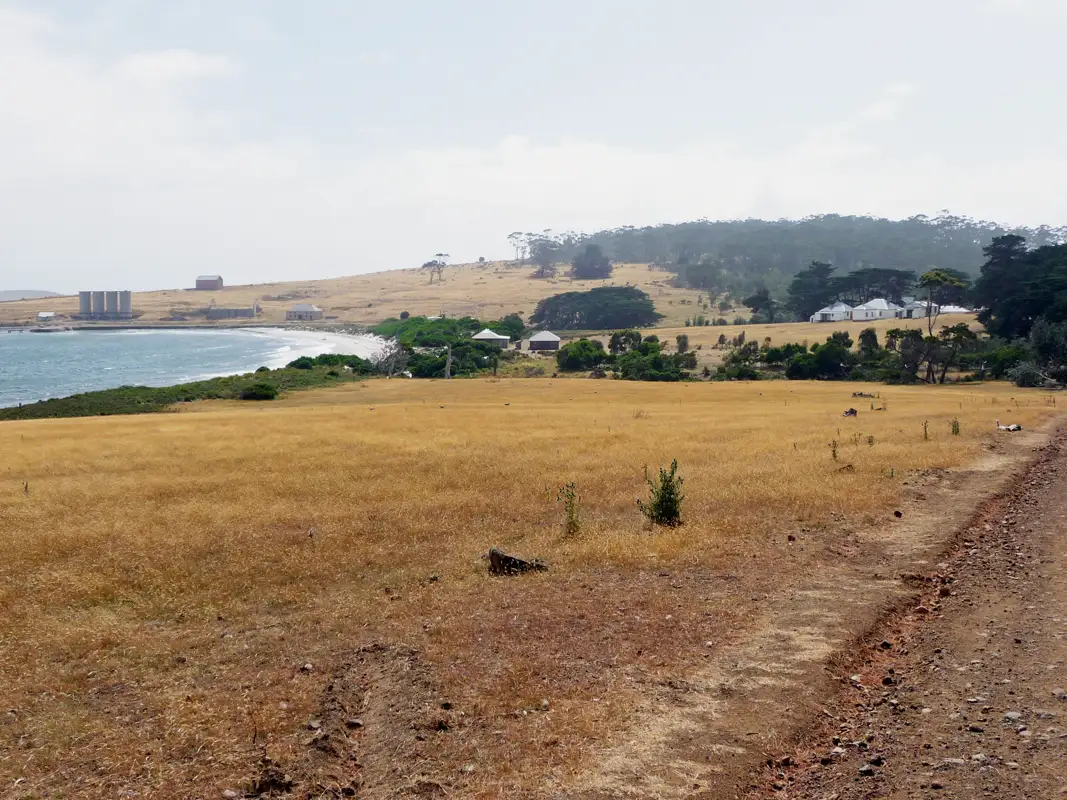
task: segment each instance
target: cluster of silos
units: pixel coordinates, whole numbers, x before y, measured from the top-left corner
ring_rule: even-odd
[[[84,319],[105,319],[109,320],[124,319],[129,319],[133,318],[132,297],[132,291],[80,291],[79,296],[79,316]]]

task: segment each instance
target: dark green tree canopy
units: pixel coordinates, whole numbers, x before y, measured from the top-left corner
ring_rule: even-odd
[[[762,287],[751,295],[743,299],[742,303],[751,309],[754,313],[764,318],[767,322],[774,323],[778,308],[778,303],[771,298],[769,290],[765,287]]]
[[[610,277],[612,270],[612,262],[604,254],[600,246],[592,243],[586,245],[584,250],[572,260],[572,277],[579,279],[602,279]]]
[[[914,216],[900,221],[866,216],[819,215],[797,220],[704,220],[643,228],[625,227],[588,234],[568,233],[550,236],[559,244],[559,260],[573,260],[589,243],[596,244],[616,263],[651,263],[676,272],[683,283],[718,295],[727,292],[743,297],[763,285],[775,296],[785,297],[791,278],[814,261],[835,265],[841,273],[870,269],[889,269],[920,274],[932,265],[973,275],[982,261],[982,247],[1003,234],[1022,235],[1035,247],[1067,242],[1067,227],[1017,228],[942,212],[936,217]],[[527,241],[551,234],[525,234]],[[894,300],[892,292],[883,293]]]
[[[635,348],[641,344],[642,338],[640,331],[629,329],[628,330],[616,331],[611,335],[609,342],[609,349],[611,353],[616,354],[622,353]]]
[[[525,331],[525,325],[521,316],[515,312],[507,315],[500,320],[487,323],[486,327],[495,332],[503,335],[507,335],[514,341],[520,339]]]
[[[835,267],[826,262],[812,261],[810,265],[796,274],[789,285],[789,307],[796,317],[803,321],[808,319],[818,311],[831,303],[836,297],[836,288],[834,280]]]
[[[979,318],[991,335],[1007,339],[1026,338],[1039,318],[1051,323],[1067,321],[1067,244],[1049,245],[1028,250],[1024,239],[1014,234],[997,238],[985,249],[986,261],[973,291],[974,298],[981,307]]]
[[[546,298],[539,302],[531,318],[531,323],[537,326],[559,330],[597,330],[646,327],[653,324],[663,317],[655,309],[652,301],[646,293],[635,287],[608,287],[595,288],[584,292],[568,292]]]

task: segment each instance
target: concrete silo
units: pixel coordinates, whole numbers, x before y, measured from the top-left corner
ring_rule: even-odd
[[[89,291],[79,291],[79,316],[86,318],[90,317],[92,313],[92,293]]]
[[[119,317],[123,319],[131,319],[133,316],[132,301],[132,292],[127,290],[119,292]]]
[[[103,317],[105,314],[105,291],[92,291],[92,316],[97,317]]]
[[[105,294],[105,312],[108,318],[117,318],[119,311],[119,295],[118,291],[107,291]]]

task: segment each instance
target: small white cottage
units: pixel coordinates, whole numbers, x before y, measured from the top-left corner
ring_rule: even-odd
[[[810,317],[810,322],[814,323],[823,322],[839,322],[851,319],[852,307],[842,302],[838,301],[818,311]]]
[[[853,321],[868,321],[886,319],[891,319],[896,318],[899,307],[893,303],[882,298],[876,298],[854,308],[851,317]]]
[[[896,314],[898,318],[907,319],[916,319],[939,315],[941,308],[938,303],[929,303],[923,300],[913,300],[899,309]]]
[[[487,328],[472,336],[473,340],[494,345],[502,349],[506,349],[510,341],[510,337],[499,334]]]

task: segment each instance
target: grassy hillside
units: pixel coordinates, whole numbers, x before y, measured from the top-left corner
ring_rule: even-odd
[[[371,324],[407,311],[413,315],[472,316],[481,319],[497,319],[510,312],[532,313],[538,301],[556,293],[607,285],[636,285],[650,294],[660,312],[666,314],[665,324],[683,324],[686,317],[694,314],[694,305],[683,305],[682,300],[693,302],[698,294],[695,290],[669,287],[673,274],[647,268],[647,264],[618,266],[610,280],[572,281],[564,276],[550,280],[532,280],[533,266],[513,267],[499,263],[448,267],[443,282],[430,284],[428,274],[417,269],[398,270],[319,281],[297,281],[229,287],[220,291],[169,290],[134,294],[134,310],[142,313],[137,323],[156,323],[175,313],[185,315],[207,307],[212,300],[220,307],[246,307],[258,301],[264,310],[258,322],[277,323],[285,320],[285,311],[298,301],[318,304],[334,321]],[[0,304],[0,324],[33,322],[38,311],[54,311],[67,316],[78,313],[77,296]],[[190,316],[190,322],[205,324],[205,317]]]
[[[42,290],[0,290],[0,303],[28,299],[32,300],[36,299],[52,297],[60,297],[58,293]]]

